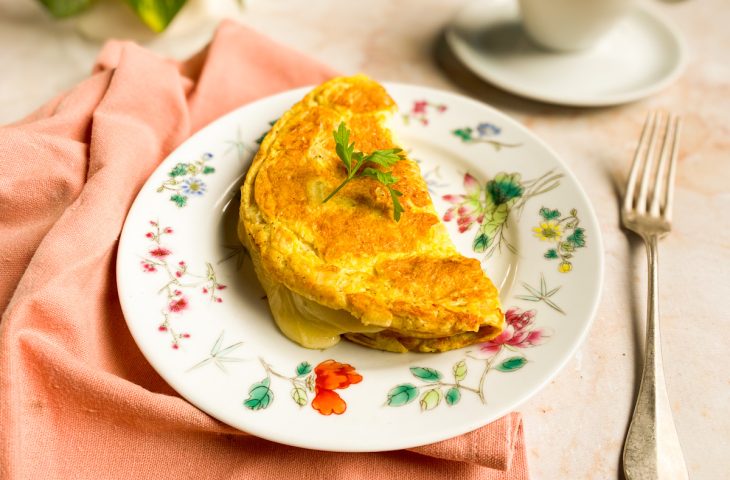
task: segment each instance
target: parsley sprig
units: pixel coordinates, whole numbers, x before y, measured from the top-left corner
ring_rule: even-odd
[[[342,121],[333,133],[336,144],[336,153],[346,167],[347,173],[346,179],[322,201],[325,203],[341,190],[346,184],[355,178],[369,177],[379,181],[388,189],[392,199],[394,209],[393,214],[395,220],[399,221],[401,214],[404,210],[398,199],[403,194],[391,186],[397,182],[397,178],[393,176],[391,171],[384,172],[371,167],[362,168],[366,163],[370,162],[387,168],[392,166],[404,157],[400,154],[403,149],[397,148],[372,151],[370,154],[354,150],[354,142],[349,142],[350,132]]]

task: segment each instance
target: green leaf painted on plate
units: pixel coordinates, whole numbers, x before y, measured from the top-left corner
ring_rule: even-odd
[[[215,168],[210,166],[205,166],[203,169],[202,173],[208,175],[206,174],[211,174],[215,172]]]
[[[451,132],[456,136],[459,137],[462,141],[463,142],[468,142],[472,140],[472,134],[473,130],[468,127],[464,127],[466,128],[457,129]]]
[[[418,378],[424,381],[437,381],[441,380],[442,376],[440,372],[436,370],[431,368],[417,367],[411,367],[410,370],[413,375]]]
[[[420,406],[422,411],[432,410],[440,404],[442,397],[442,391],[438,388],[433,388],[423,393],[420,400]]]
[[[152,30],[157,33],[164,31],[186,2],[186,0],[126,0],[141,20]]]
[[[509,358],[505,360],[496,367],[497,370],[503,372],[511,372],[521,369],[527,362],[527,358],[519,356],[515,356]]]
[[[175,165],[175,167],[167,174],[171,177],[174,177],[186,175],[188,172],[188,166],[190,165],[183,163],[179,163]]]
[[[308,403],[308,399],[307,395],[306,390],[300,387],[294,387],[291,392],[292,399],[300,406],[304,406]]]
[[[182,195],[178,194],[173,194],[170,198],[170,200],[174,202],[177,206],[182,208],[186,205],[187,201],[187,196]]]
[[[296,372],[299,377],[303,376],[311,372],[312,368],[311,364],[305,361],[300,363],[299,363],[296,368]]]
[[[548,208],[544,207],[542,207],[539,212],[540,215],[547,221],[553,220],[559,218],[561,214],[558,210],[552,210]]]
[[[557,259],[559,256],[556,249],[548,249],[544,255],[544,257],[547,259]]]
[[[561,242],[559,247],[562,251],[567,252],[573,252],[576,248],[574,244],[570,242]]]
[[[484,214],[484,218],[480,226],[479,232],[475,238],[473,245],[473,250],[478,253],[483,253],[492,244],[498,233],[506,221],[509,213],[509,207],[507,203],[503,203],[496,206],[492,209]]]
[[[521,182],[521,176],[518,172],[509,174],[505,172],[500,172],[491,180],[487,182],[486,187],[488,193],[494,204],[499,206],[504,205],[510,207],[524,194],[524,188]]]
[[[273,393],[269,387],[270,383],[270,379],[267,377],[261,381],[252,385],[249,390],[249,397],[244,402],[244,406],[252,410],[258,410],[267,408],[273,400]]]
[[[453,387],[448,390],[445,396],[445,400],[448,405],[452,406],[458,403],[461,398],[461,394],[459,388]]]
[[[395,407],[405,405],[412,402],[418,396],[418,388],[411,384],[400,384],[389,391],[387,395],[387,405]]]
[[[566,240],[571,243],[577,248],[585,247],[586,241],[585,234],[585,230],[579,227],[575,229],[573,233],[569,236],[568,236]]]
[[[458,361],[453,367],[453,371],[454,377],[456,381],[460,381],[464,380],[467,374],[468,370],[465,360]]]
[[[475,236],[472,247],[474,252],[481,253],[487,249],[491,242],[489,237],[484,233],[480,232]]]

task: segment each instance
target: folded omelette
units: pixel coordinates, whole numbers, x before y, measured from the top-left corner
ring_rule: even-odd
[[[255,271],[266,293],[275,322],[286,337],[308,348],[325,348],[336,344],[342,336],[367,347],[395,352],[441,352],[492,339],[503,330],[503,318],[496,288],[483,272],[478,261],[458,254],[435,210],[417,163],[406,157],[388,169],[396,179],[404,211],[397,223],[393,217],[393,204],[386,186],[371,178],[355,178],[326,203],[322,202],[346,177],[346,169],[336,153],[333,131],[344,121],[357,150],[365,152],[400,147],[388,125],[398,108],[383,87],[364,75],[336,78],[316,87],[274,124],[264,139],[241,188],[242,195],[238,235],[251,256]]]

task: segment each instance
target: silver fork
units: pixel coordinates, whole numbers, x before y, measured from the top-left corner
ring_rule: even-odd
[[[652,112],[647,117],[635,155],[628,181],[621,215],[624,227],[638,234],[644,241],[647,249],[649,269],[648,282],[648,307],[646,325],[646,343],[644,368],[637,400],[623,450],[623,468],[627,480],[688,480],[688,475],[673,420],[664,378],[660,343],[658,289],[658,240],[671,231],[671,218],[680,129],[680,117]]]

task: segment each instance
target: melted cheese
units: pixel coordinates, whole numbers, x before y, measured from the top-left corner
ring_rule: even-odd
[[[280,283],[275,281],[260,265],[260,260],[257,254],[252,254],[254,268],[261,284],[266,293],[272,314],[277,325],[285,336],[306,348],[321,349],[327,348],[337,344],[344,333],[373,333],[382,331],[383,327],[363,325],[359,320],[346,311],[332,309],[299,295]]]
[[[336,310],[326,307],[293,292],[281,284],[274,284],[268,281],[270,287],[266,289],[271,310],[277,325],[285,336],[305,347],[319,349],[327,348],[338,343],[341,334],[353,332],[364,333],[374,333],[382,330],[384,328],[363,325],[360,321],[344,310]]]

